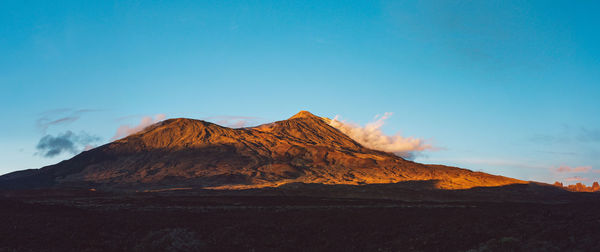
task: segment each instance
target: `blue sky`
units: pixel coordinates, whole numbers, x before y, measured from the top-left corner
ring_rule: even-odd
[[[217,121],[240,117],[255,124],[284,119],[303,109],[321,116],[342,118],[363,125],[385,112],[394,112],[382,128],[385,133],[422,138],[437,148],[420,154],[415,161],[451,165],[529,180],[591,183],[600,179],[600,68],[600,4],[592,1],[370,1],[359,2],[319,1],[288,2],[280,1],[16,1],[8,0],[0,2],[0,107],[3,117],[0,127],[0,174],[22,169],[42,167],[74,156],[69,151],[47,158],[36,147],[44,136],[63,136],[69,132],[82,143],[70,149],[76,153],[86,144],[97,145],[109,142],[123,124],[134,126],[145,116],[187,117]]]

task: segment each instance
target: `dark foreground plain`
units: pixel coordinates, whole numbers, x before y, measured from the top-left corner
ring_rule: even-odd
[[[286,188],[238,191],[107,192],[82,190],[38,190],[1,192],[0,205],[0,251],[470,251],[594,251],[600,248],[600,196],[596,193],[575,193],[556,191],[545,199],[534,192],[550,189],[519,186],[511,188],[457,191],[414,190],[404,185],[388,186],[387,194],[381,194],[382,186],[330,187],[303,185],[297,185]],[[357,194],[342,193],[349,190]]]

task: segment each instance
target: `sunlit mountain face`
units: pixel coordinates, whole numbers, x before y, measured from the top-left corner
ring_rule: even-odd
[[[166,120],[152,125],[137,133],[94,149],[82,153],[69,160],[39,169],[21,171],[1,176],[1,185],[6,188],[77,187],[136,189],[194,188],[233,189],[275,187],[290,183],[343,184],[351,185],[393,183],[405,181],[431,181],[437,189],[463,189],[482,186],[499,186],[526,182],[510,178],[441,165],[426,165],[406,160],[394,154],[367,148],[331,125],[331,120],[316,116],[306,111],[301,111],[289,119],[247,128],[229,128],[203,121],[183,118]]]

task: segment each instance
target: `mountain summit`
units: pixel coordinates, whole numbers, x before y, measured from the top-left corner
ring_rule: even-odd
[[[316,116],[308,111],[306,111],[302,110],[293,116],[288,119],[305,118],[320,118]]]
[[[514,179],[452,167],[421,164],[406,160],[393,154],[366,148],[328,124],[329,119],[316,116],[307,111],[301,111],[289,119],[247,128],[234,129],[199,120],[181,118],[165,120],[150,126],[140,132],[80,154],[68,160],[43,168],[20,171],[0,176],[0,188],[31,188],[72,186],[106,188],[153,189],[181,187],[233,189],[278,186],[289,183],[350,184],[394,183],[405,181],[426,180],[435,182],[437,187],[447,189],[460,189],[481,186],[497,186],[525,182]]]

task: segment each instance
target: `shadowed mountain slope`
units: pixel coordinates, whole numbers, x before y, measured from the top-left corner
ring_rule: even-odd
[[[146,189],[181,187],[235,189],[268,187],[291,183],[345,184],[351,185],[423,180],[435,180],[439,189],[462,189],[480,186],[498,186],[524,182],[519,180],[447,166],[419,164],[388,153],[366,148],[328,124],[329,119],[316,116],[306,111],[302,111],[289,119],[249,128],[234,129],[199,120],[179,118],[166,120],[150,126],[142,131],[124,138],[82,153],[68,160],[44,168],[20,171],[0,176],[0,188],[20,188],[86,186],[113,188]]]

